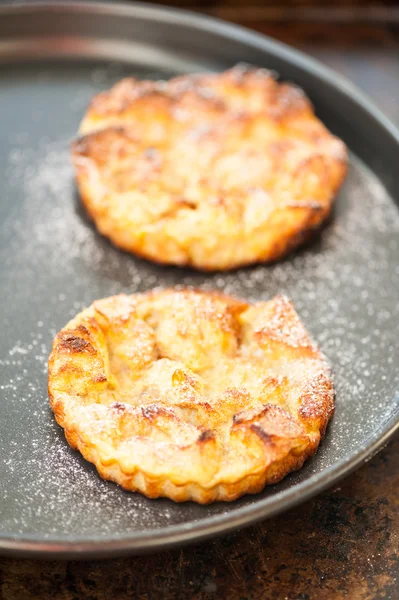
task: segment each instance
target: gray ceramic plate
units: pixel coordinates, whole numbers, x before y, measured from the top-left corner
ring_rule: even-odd
[[[1,7],[0,11],[0,112],[2,120],[0,150],[1,193],[0,208],[1,245],[0,264],[2,332],[0,340],[1,393],[0,444],[0,550],[5,553],[62,556],[92,556],[136,553],[220,534],[286,510],[337,481],[376,452],[398,426],[398,268],[399,194],[398,177],[399,135],[392,125],[350,84],[307,57],[273,41],[237,27],[188,13],[143,5],[83,4]],[[317,456],[301,470],[260,494],[232,503],[203,507],[192,504],[177,505],[165,500],[152,501],[101,480],[93,468],[68,447],[49,410],[46,389],[46,361],[53,335],[70,317],[95,298],[178,283],[219,289],[251,299],[265,299],[281,290],[293,299],[301,316],[333,365],[337,390],[337,413]],[[77,199],[67,148],[90,97],[129,72],[142,77],[164,77],[189,71],[221,70],[241,61],[268,67],[304,87],[327,125],[345,140],[351,151],[351,169],[330,223],[312,244],[279,264],[244,269],[227,275],[209,275],[153,265],[121,252],[99,236],[85,217]]]

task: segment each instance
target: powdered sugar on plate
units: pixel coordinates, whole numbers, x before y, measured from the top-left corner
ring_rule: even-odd
[[[271,266],[257,266],[226,274],[204,274],[153,265],[113,248],[90,224],[76,196],[68,146],[86,103],[95,90],[105,87],[121,73],[82,67],[80,75],[66,66],[16,80],[22,85],[18,92],[10,76],[6,90],[31,96],[30,114],[22,114],[17,130],[10,134],[7,152],[0,159],[4,184],[0,223],[3,336],[0,348],[2,418],[0,422],[0,476],[2,491],[0,506],[0,530],[22,535],[67,538],[100,538],[130,534],[177,523],[186,523],[229,510],[271,494],[276,494],[356,451],[393,413],[399,382],[399,350],[397,340],[399,273],[399,212],[380,181],[353,155],[348,179],[337,201],[335,214],[322,233],[304,249],[284,261]],[[95,299],[121,292],[133,293],[157,286],[186,285],[219,290],[254,301],[269,298],[279,292],[287,294],[333,366],[337,393],[337,411],[320,451],[305,468],[257,497],[250,497],[231,505],[215,505],[206,508],[187,504],[179,507],[165,500],[154,501],[124,492],[113,484],[102,481],[91,466],[69,448],[48,407],[46,384],[47,357],[54,334],[76,313]],[[52,103],[47,102],[51,86]]]

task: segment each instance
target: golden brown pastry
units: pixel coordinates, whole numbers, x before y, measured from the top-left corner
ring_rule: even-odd
[[[289,472],[299,468],[316,450],[334,409],[334,394],[329,368],[317,347],[312,343],[291,302],[282,296],[252,305],[221,294],[187,290],[167,290],[129,296],[121,295],[99,300],[78,315],[56,336],[49,362],[49,393],[55,417],[64,430],[68,442],[94,464],[103,478],[115,481],[127,490],[138,491],[151,498],[165,496],[179,502],[189,500],[206,503],[222,500],[231,501],[244,494],[260,492],[266,484],[277,482]]]
[[[301,243],[324,222],[330,212],[334,197],[345,176],[347,156],[344,143],[332,135],[316,117],[309,101],[300,89],[291,85],[277,82],[269,72],[259,69],[237,68],[218,74],[179,77],[168,82],[139,81],[132,78],[123,80],[111,89],[96,96],[92,101],[80,127],[80,137],[73,143],[72,154],[81,198],[99,231],[119,247],[156,262],[190,266],[204,270],[226,270],[253,263],[279,259]]]

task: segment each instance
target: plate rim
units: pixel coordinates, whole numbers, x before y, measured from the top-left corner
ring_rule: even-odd
[[[363,443],[355,452],[291,488],[284,490],[277,499],[270,496],[255,503],[196,521],[163,527],[124,537],[117,536],[83,538],[78,541],[56,541],[57,537],[32,534],[17,536],[0,531],[0,554],[5,555],[33,557],[72,558],[114,557],[129,554],[138,554],[198,541],[228,533],[290,509],[327,489],[370,459],[385,446],[399,428],[399,395],[398,407]],[[82,14],[93,13],[146,18],[208,31],[225,35],[228,39],[237,41],[275,55],[315,76],[323,83],[335,87],[347,98],[359,106],[399,148],[399,131],[396,127],[365,94],[344,77],[302,52],[269,37],[223,20],[187,10],[139,2],[125,3],[64,1],[52,3],[36,1],[0,5],[0,18],[11,14],[25,16],[31,12],[48,11],[54,14],[69,11]]]

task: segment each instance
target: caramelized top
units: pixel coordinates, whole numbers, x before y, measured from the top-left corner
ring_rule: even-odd
[[[285,297],[279,296],[270,301],[253,305],[222,295],[188,290],[167,290],[134,296],[117,296],[97,301],[70,323],[56,337],[50,362],[49,388],[54,411],[64,428],[77,432],[84,443],[93,446],[105,461],[112,458],[120,462],[125,473],[137,468],[154,477],[168,477],[176,484],[196,482],[205,487],[238,480],[261,469],[291,452],[303,454],[317,444],[333,411],[333,393],[328,368],[318,349],[311,342],[291,303]]]

